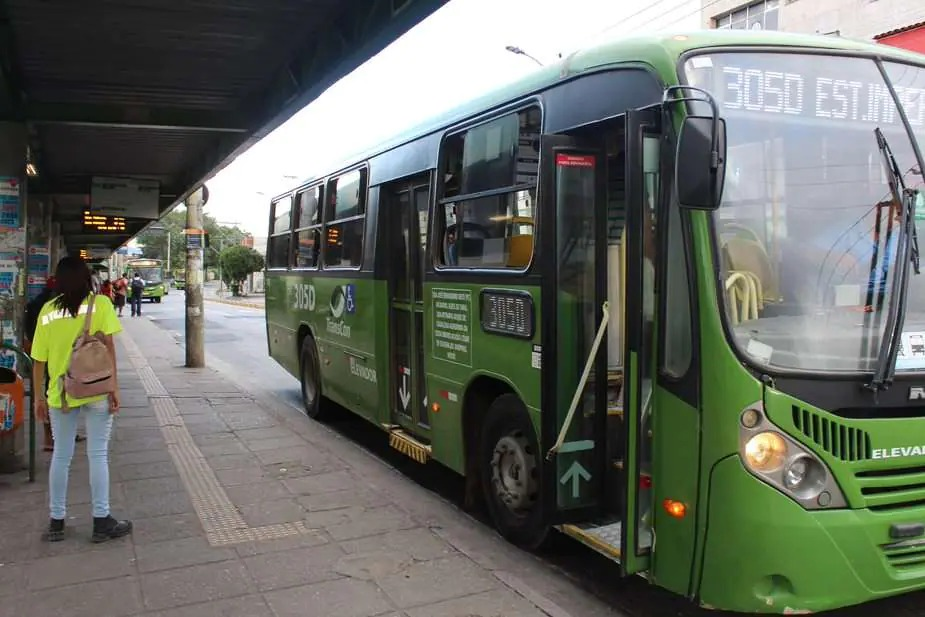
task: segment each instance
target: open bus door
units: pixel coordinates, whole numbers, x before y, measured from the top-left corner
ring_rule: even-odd
[[[623,390],[625,499],[622,517],[621,541],[622,551],[621,566],[625,575],[649,570],[653,533],[652,529],[651,430],[655,318],[655,215],[659,158],[658,112],[652,108],[644,110],[629,110],[626,115],[626,151],[625,178],[627,215],[624,239],[626,246],[624,366],[625,370]]]
[[[542,135],[539,207],[541,220],[553,222],[542,227],[541,240],[542,271],[553,274],[543,278],[542,299],[542,431],[544,512],[548,524],[554,525],[599,519],[603,512],[606,456],[606,353],[598,335],[604,325],[606,290],[606,225],[604,156],[599,147],[566,135]]]
[[[555,273],[543,281],[543,387],[542,442],[544,454],[543,483],[547,521],[621,563],[624,575],[648,570],[651,544],[649,501],[651,495],[649,417],[651,413],[654,286],[654,254],[652,178],[645,170],[652,165],[651,145],[656,145],[654,159],[657,167],[657,114],[653,111],[629,111],[625,117],[625,221],[622,272],[608,272],[608,232],[607,183],[603,153],[593,145],[562,135],[542,136],[540,215],[556,225],[543,227],[544,271]],[[606,336],[608,326],[624,330],[621,406],[613,410],[607,393],[610,380]],[[618,276],[623,280],[625,306],[615,309],[608,304],[608,279]],[[611,410],[622,418],[622,424],[607,423]],[[614,314],[623,314],[624,324],[619,324]],[[606,499],[617,492],[619,500]]]

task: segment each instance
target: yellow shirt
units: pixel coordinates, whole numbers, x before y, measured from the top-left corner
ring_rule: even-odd
[[[39,314],[31,354],[32,358],[36,361],[46,362],[50,381],[48,391],[48,403],[50,408],[61,408],[61,378],[67,370],[74,342],[84,327],[89,297],[81,305],[76,319],[67,311],[56,308],[53,299],[45,304]],[[116,334],[123,329],[110,299],[104,296],[96,295],[90,330],[91,334],[102,332],[108,335]],[[105,394],[78,400],[67,396],[69,408],[106,399]]]

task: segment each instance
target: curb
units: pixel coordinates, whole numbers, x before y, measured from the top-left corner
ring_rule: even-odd
[[[236,306],[255,309],[261,309],[261,310],[265,308],[265,304],[260,304],[256,303],[248,302],[231,301],[217,298],[202,298],[208,302],[212,302],[224,304],[232,306]]]

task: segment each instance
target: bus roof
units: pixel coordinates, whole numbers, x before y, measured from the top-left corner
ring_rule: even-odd
[[[402,145],[553,86],[557,83],[595,69],[629,63],[650,64],[664,80],[675,74],[677,58],[690,50],[714,47],[763,46],[790,48],[810,48],[869,53],[888,59],[903,60],[925,65],[925,55],[914,53],[891,46],[849,38],[768,31],[714,29],[671,33],[644,34],[604,39],[581,48],[554,64],[539,68],[526,76],[463,103],[404,130],[392,138],[331,164],[319,173],[307,176],[293,188],[275,196],[275,200],[341,169],[389,151]]]

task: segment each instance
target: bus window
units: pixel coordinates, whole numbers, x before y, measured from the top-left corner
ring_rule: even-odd
[[[293,247],[294,255],[294,264],[296,268],[314,268],[318,267],[321,250],[321,220],[322,186],[316,186],[305,190],[299,194],[297,199],[298,211],[296,222],[295,242]]]
[[[533,253],[534,220],[533,215],[535,191],[531,189],[502,195],[465,200],[444,206],[444,246],[440,252],[442,265],[474,268],[510,268],[523,269],[530,263]]]
[[[268,239],[267,256],[267,267],[272,268],[288,268],[290,264],[289,258],[290,254],[292,196],[287,196],[274,203],[272,207],[272,224],[271,235]]]
[[[326,200],[324,264],[326,268],[358,268],[362,263],[366,197],[366,171],[361,169],[348,172],[329,182]]]
[[[534,249],[534,214],[538,165],[537,143],[541,127],[540,109],[531,107],[487,122],[462,133],[449,136],[442,146],[443,197],[437,210],[435,255],[439,264],[450,267],[524,269],[530,265]]]

